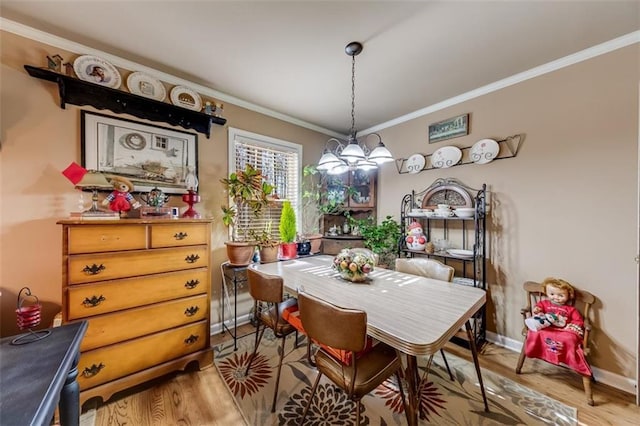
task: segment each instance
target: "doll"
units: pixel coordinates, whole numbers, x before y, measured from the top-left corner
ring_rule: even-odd
[[[561,279],[553,278],[546,278],[542,283],[542,292],[548,297],[540,301],[534,306],[532,312],[533,316],[526,319],[525,323],[529,329],[525,343],[525,352],[527,357],[538,358],[557,365],[563,364],[586,376],[592,376],[590,367],[586,360],[582,346],[582,342],[584,334],[584,320],[581,314],[572,304],[575,297],[575,290],[569,283]]]
[[[130,211],[132,206],[135,210],[140,207],[140,203],[134,199],[130,193],[134,188],[132,183],[128,179],[118,176],[113,176],[111,179],[111,183],[114,188],[110,195],[105,198],[102,203],[104,206],[109,205],[110,210],[120,212],[125,212]]]
[[[575,333],[581,337],[584,333],[584,322],[581,315],[576,308],[568,304],[574,300],[574,289],[569,283],[561,279],[547,278],[542,282],[542,291],[548,299],[542,300],[535,305],[532,311],[533,316],[526,319],[525,323],[529,329],[535,332],[547,327],[554,327]]]

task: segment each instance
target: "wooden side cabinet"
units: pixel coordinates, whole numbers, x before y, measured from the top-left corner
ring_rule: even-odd
[[[192,362],[197,362],[200,368],[213,364],[213,354],[210,345],[210,246],[211,224],[209,220],[192,219],[166,220],[147,220],[127,219],[112,221],[61,221],[63,257],[62,300],[63,323],[87,319],[89,325],[81,344],[78,371],[81,404],[94,397],[100,397],[104,403],[116,392],[185,367]]]

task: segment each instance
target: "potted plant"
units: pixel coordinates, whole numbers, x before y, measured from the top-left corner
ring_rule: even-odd
[[[278,249],[279,243],[272,235],[272,223],[270,220],[260,232],[256,232],[255,230],[251,230],[250,233],[251,237],[256,241],[259,251],[261,263],[271,263],[278,260]]]
[[[303,168],[302,187],[302,206],[301,217],[302,221],[301,226],[302,230],[302,234],[299,240],[301,242],[308,241],[311,246],[310,251],[305,254],[320,252],[320,248],[323,235],[319,232],[320,228],[320,224],[323,214],[321,207],[322,181],[322,176],[314,165],[307,165]]]
[[[296,226],[296,215],[291,205],[290,201],[284,201],[282,208],[279,227],[281,242],[281,251],[282,249],[281,258],[284,259],[294,259],[297,255],[297,246],[295,240],[297,231]]]
[[[273,192],[273,186],[263,181],[261,171],[248,164],[244,170],[231,173],[229,177],[221,180],[227,190],[231,202],[229,206],[222,206],[223,215],[222,220],[224,225],[229,227],[231,240],[226,242],[228,259],[232,265],[248,265],[251,261],[256,245],[255,241],[249,240],[247,229],[239,230],[238,223],[241,219],[248,220],[247,215],[251,214],[258,218],[269,202],[268,196]]]
[[[353,221],[358,228],[360,234],[364,239],[364,246],[377,254],[379,258],[378,263],[384,267],[393,267],[398,254],[398,245],[402,235],[399,223],[394,220],[392,216],[387,216],[380,224],[376,224],[372,218],[362,219]]]

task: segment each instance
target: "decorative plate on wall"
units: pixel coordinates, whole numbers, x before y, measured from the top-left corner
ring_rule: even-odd
[[[459,148],[452,146],[446,146],[437,150],[432,154],[431,158],[431,162],[434,168],[447,168],[453,166],[459,162],[462,157],[462,152]]]
[[[161,81],[143,72],[132,72],[127,79],[127,87],[131,93],[141,96],[157,100],[162,102],[166,97],[166,90]]]
[[[200,111],[202,108],[202,99],[196,92],[189,88],[184,86],[176,86],[171,90],[170,95],[171,102],[175,105],[179,106],[196,111]]]
[[[407,160],[406,165],[406,169],[409,173],[414,174],[422,171],[425,165],[425,157],[421,154],[412,154]]]
[[[476,142],[472,147],[470,151],[470,157],[473,162],[477,164],[485,164],[490,162],[497,157],[500,150],[499,144],[495,140],[491,139],[483,139]]]
[[[91,82],[116,89],[120,87],[121,83],[121,77],[117,69],[112,64],[101,58],[90,55],[84,55],[75,59],[73,66],[75,72],[79,79]]]

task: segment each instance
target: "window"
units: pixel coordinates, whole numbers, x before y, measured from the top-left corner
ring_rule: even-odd
[[[244,169],[247,163],[262,171],[264,179],[275,187],[275,193],[280,200],[289,200],[296,213],[298,228],[300,224],[300,189],[299,185],[301,169],[302,149],[301,145],[229,127],[229,173]],[[282,202],[274,202],[260,218],[256,219],[250,212],[239,212],[238,228],[259,231],[263,230],[270,222],[273,239],[279,239],[279,222]]]

